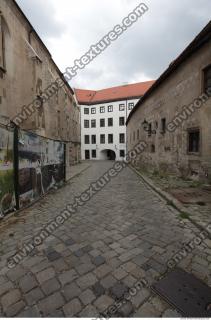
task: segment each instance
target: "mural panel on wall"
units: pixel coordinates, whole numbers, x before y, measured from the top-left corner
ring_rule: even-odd
[[[27,206],[32,202],[40,198],[40,197],[51,189],[62,185],[64,181],[64,144],[61,142],[48,139],[38,136],[35,134],[23,131],[19,131],[19,196],[20,208]]]
[[[5,129],[5,128],[0,126],[0,217],[2,217],[9,212],[15,209],[15,202],[14,181],[13,157],[13,138],[14,133]]]

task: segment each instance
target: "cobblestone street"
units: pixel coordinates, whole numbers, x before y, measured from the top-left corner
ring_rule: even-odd
[[[90,166],[79,175],[75,176],[66,186],[50,194],[30,208],[9,219],[0,226],[0,316],[39,317],[43,316],[64,317],[97,317],[115,303],[115,299],[121,299],[127,291],[135,286],[137,282],[146,279],[149,285],[139,289],[131,299],[119,306],[111,316],[124,316],[140,317],[181,316],[151,291],[149,286],[168,271],[167,263],[169,259],[200,232],[189,220],[180,219],[178,212],[170,206],[141,181],[138,175],[129,168],[125,169],[88,202],[82,207],[62,226],[29,256],[13,269],[7,269],[7,259],[21,249],[24,243],[28,243],[47,223],[64,209],[66,205],[98,179],[114,163],[104,162],[89,162]],[[210,285],[211,271],[211,240],[206,240],[180,262],[179,266],[203,280]]]

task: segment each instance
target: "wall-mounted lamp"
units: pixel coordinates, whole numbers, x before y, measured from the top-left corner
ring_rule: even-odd
[[[152,124],[146,121],[146,119],[144,119],[143,123],[142,121],[142,126],[144,130],[144,131],[148,132],[149,136],[151,134],[156,134],[156,130],[152,130]]]

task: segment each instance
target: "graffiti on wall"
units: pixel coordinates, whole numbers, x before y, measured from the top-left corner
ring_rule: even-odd
[[[24,207],[35,201],[51,189],[59,186],[63,184],[64,180],[64,144],[58,141],[47,139],[32,133],[19,130],[19,137],[18,145],[19,155],[18,153],[19,161],[19,202],[20,208]]]
[[[7,213],[13,210],[15,206],[14,180],[13,157],[13,132],[9,131],[2,127],[0,127],[0,217],[2,217]]]

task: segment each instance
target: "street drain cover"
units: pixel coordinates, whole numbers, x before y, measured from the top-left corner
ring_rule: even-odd
[[[173,306],[182,314],[187,317],[211,317],[211,288],[198,279],[194,276],[180,269],[176,269],[171,272],[164,278],[152,286],[152,289],[165,300]]]

